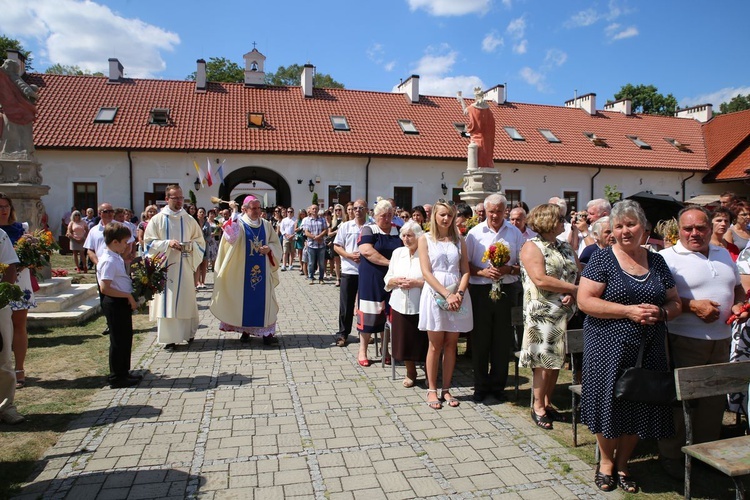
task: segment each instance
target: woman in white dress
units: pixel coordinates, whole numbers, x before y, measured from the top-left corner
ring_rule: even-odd
[[[420,318],[418,328],[428,332],[429,346],[426,361],[426,367],[428,383],[427,404],[434,409],[442,409],[442,401],[452,407],[458,407],[460,402],[449,393],[456,360],[457,341],[460,333],[473,330],[473,317],[471,313],[471,300],[468,292],[469,280],[469,267],[466,247],[455,224],[456,212],[455,206],[451,201],[439,200],[433,207],[430,223],[430,232],[420,237],[418,244],[419,259],[425,283],[420,300]],[[437,376],[442,355],[442,388],[438,396]]]

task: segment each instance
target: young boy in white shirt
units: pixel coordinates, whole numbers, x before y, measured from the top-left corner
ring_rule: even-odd
[[[113,222],[106,225],[103,232],[106,246],[96,266],[96,272],[102,296],[102,307],[110,333],[110,346],[109,359],[110,373],[108,380],[111,388],[122,388],[136,386],[143,377],[130,375],[130,360],[133,334],[132,321],[132,311],[138,307],[132,293],[132,281],[126,269],[122,254],[128,252],[130,246],[131,230],[118,222]]]

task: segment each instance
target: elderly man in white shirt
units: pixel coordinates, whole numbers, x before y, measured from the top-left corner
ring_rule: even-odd
[[[361,228],[366,223],[367,211],[367,204],[365,200],[357,199],[353,205],[354,218],[341,224],[334,239],[334,250],[341,258],[341,279],[339,317],[339,329],[336,335],[336,346],[345,347],[352,328],[354,310],[359,280],[359,273],[358,269],[360,258],[358,243]]]
[[[466,238],[466,243],[471,274],[470,281],[474,327],[472,334],[472,359],[475,385],[473,399],[478,402],[483,401],[487,395],[491,394],[501,402],[506,400],[504,389],[507,382],[510,353],[515,338],[511,322],[511,307],[517,304],[521,294],[519,255],[522,246],[525,242],[521,232],[504,218],[507,201],[503,195],[494,194],[487,197],[484,202],[487,219],[470,230]],[[503,266],[496,268],[482,261],[485,252],[492,244],[501,242],[508,246],[510,253],[510,260]],[[501,298],[495,301],[489,297],[493,281],[501,281],[504,293]]]
[[[282,249],[283,255],[280,269],[281,271],[292,270],[295,250],[294,246],[296,237],[296,220],[294,216],[294,209],[290,207],[286,209],[286,217],[280,222],[279,227],[282,243]]]

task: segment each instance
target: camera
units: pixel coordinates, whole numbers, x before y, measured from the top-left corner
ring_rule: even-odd
[[[576,222],[584,221],[588,222],[588,216],[587,212],[577,212],[576,215]]]

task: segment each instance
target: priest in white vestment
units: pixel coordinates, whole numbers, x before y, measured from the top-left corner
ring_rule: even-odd
[[[146,252],[150,257],[163,253],[167,255],[168,273],[167,285],[164,293],[155,295],[150,308],[151,320],[158,320],[158,343],[166,344],[165,348],[173,348],[175,344],[192,341],[199,325],[199,320],[194,277],[194,272],[202,261],[205,250],[205,243],[201,229],[196,220],[183,209],[183,193],[178,185],[169,185],[166,190],[167,205],[149,220],[144,236]]]
[[[218,253],[214,266],[214,287],[210,310],[221,321],[220,329],[224,331],[235,331],[242,334],[241,340],[247,343],[250,335],[263,337],[264,346],[278,343],[274,336],[279,307],[276,299],[275,290],[279,283],[278,271],[282,254],[282,249],[278,235],[269,222],[261,217],[260,201],[251,195],[243,201],[241,217],[235,212],[230,220],[223,224],[224,232],[219,246]]]

